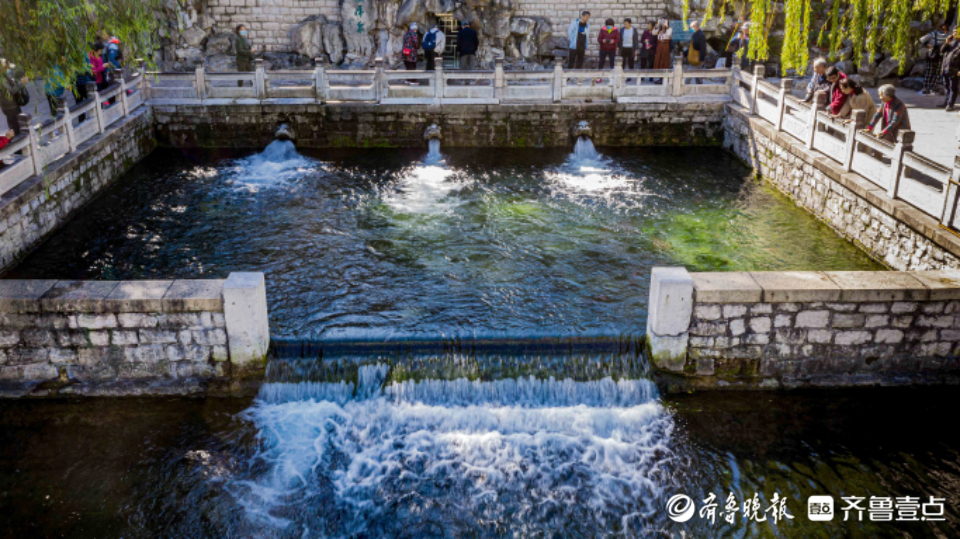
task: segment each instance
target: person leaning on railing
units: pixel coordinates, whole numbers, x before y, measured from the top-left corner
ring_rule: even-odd
[[[896,142],[898,132],[902,129],[907,130],[911,129],[907,108],[903,102],[896,97],[896,90],[894,86],[888,84],[880,87],[879,92],[880,98],[883,103],[870,121],[868,125],[862,132],[868,134],[873,134],[873,128],[879,124],[880,131],[874,135],[889,142]]]
[[[821,57],[815,60],[813,64],[813,73],[809,82],[806,87],[806,94],[803,102],[808,103],[812,102],[817,91],[830,92],[831,84],[827,79],[825,73],[827,66],[827,60]]]
[[[846,119],[850,118],[854,110],[864,110],[866,118],[873,118],[877,111],[877,107],[868,93],[858,84],[849,78],[840,81],[839,85],[840,89],[847,97],[838,114],[830,114],[835,118]]]
[[[9,144],[15,136],[13,129],[9,129],[3,136],[0,136],[0,149],[2,149],[9,145]]]

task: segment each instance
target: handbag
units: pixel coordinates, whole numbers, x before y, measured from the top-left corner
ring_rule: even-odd
[[[692,46],[692,43],[688,51],[688,61],[690,65],[694,66],[698,66],[701,64],[699,51]]]

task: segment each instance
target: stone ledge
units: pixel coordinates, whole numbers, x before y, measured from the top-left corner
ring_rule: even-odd
[[[759,303],[832,302],[836,301],[851,302],[932,301],[960,299],[960,270],[939,270],[933,271],[890,272],[848,271],[818,272],[720,272],[690,273],[694,283],[695,302],[700,303]]]
[[[116,313],[143,312],[171,313],[184,312],[223,311],[222,293],[224,280],[115,281],[4,280],[0,280],[0,313],[32,313],[51,312]]]

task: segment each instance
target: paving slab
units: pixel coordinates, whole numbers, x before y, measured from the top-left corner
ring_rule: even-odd
[[[753,278],[763,289],[763,301],[770,303],[839,301],[841,296],[841,288],[821,272],[784,271],[786,272],[750,272]]]
[[[690,274],[694,281],[695,301],[699,303],[751,303],[760,302],[762,298],[762,289],[748,272],[704,272]]]
[[[40,298],[56,285],[57,280],[0,280],[0,312],[41,312]]]
[[[168,312],[184,312],[223,311],[222,293],[225,280],[210,279],[208,280],[175,280],[163,296],[164,310]]]
[[[905,272],[833,271],[824,273],[841,288],[841,294],[840,301],[859,302],[923,301],[929,300],[929,289],[915,277]]]
[[[121,281],[105,300],[105,309],[111,312],[161,312],[163,308],[163,297],[174,282],[169,280],[145,280],[143,281]]]
[[[934,271],[912,271],[908,273],[926,286],[930,290],[930,301],[940,301],[960,299],[960,270],[936,270]]]

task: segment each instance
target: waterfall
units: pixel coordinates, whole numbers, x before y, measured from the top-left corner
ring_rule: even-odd
[[[577,140],[574,151],[574,155],[577,159],[593,161],[598,159],[600,155],[595,148],[590,138],[582,134]]]
[[[437,163],[442,160],[442,155],[440,151],[441,143],[440,139],[436,138],[431,138],[428,142],[429,151],[424,163],[433,164]]]

